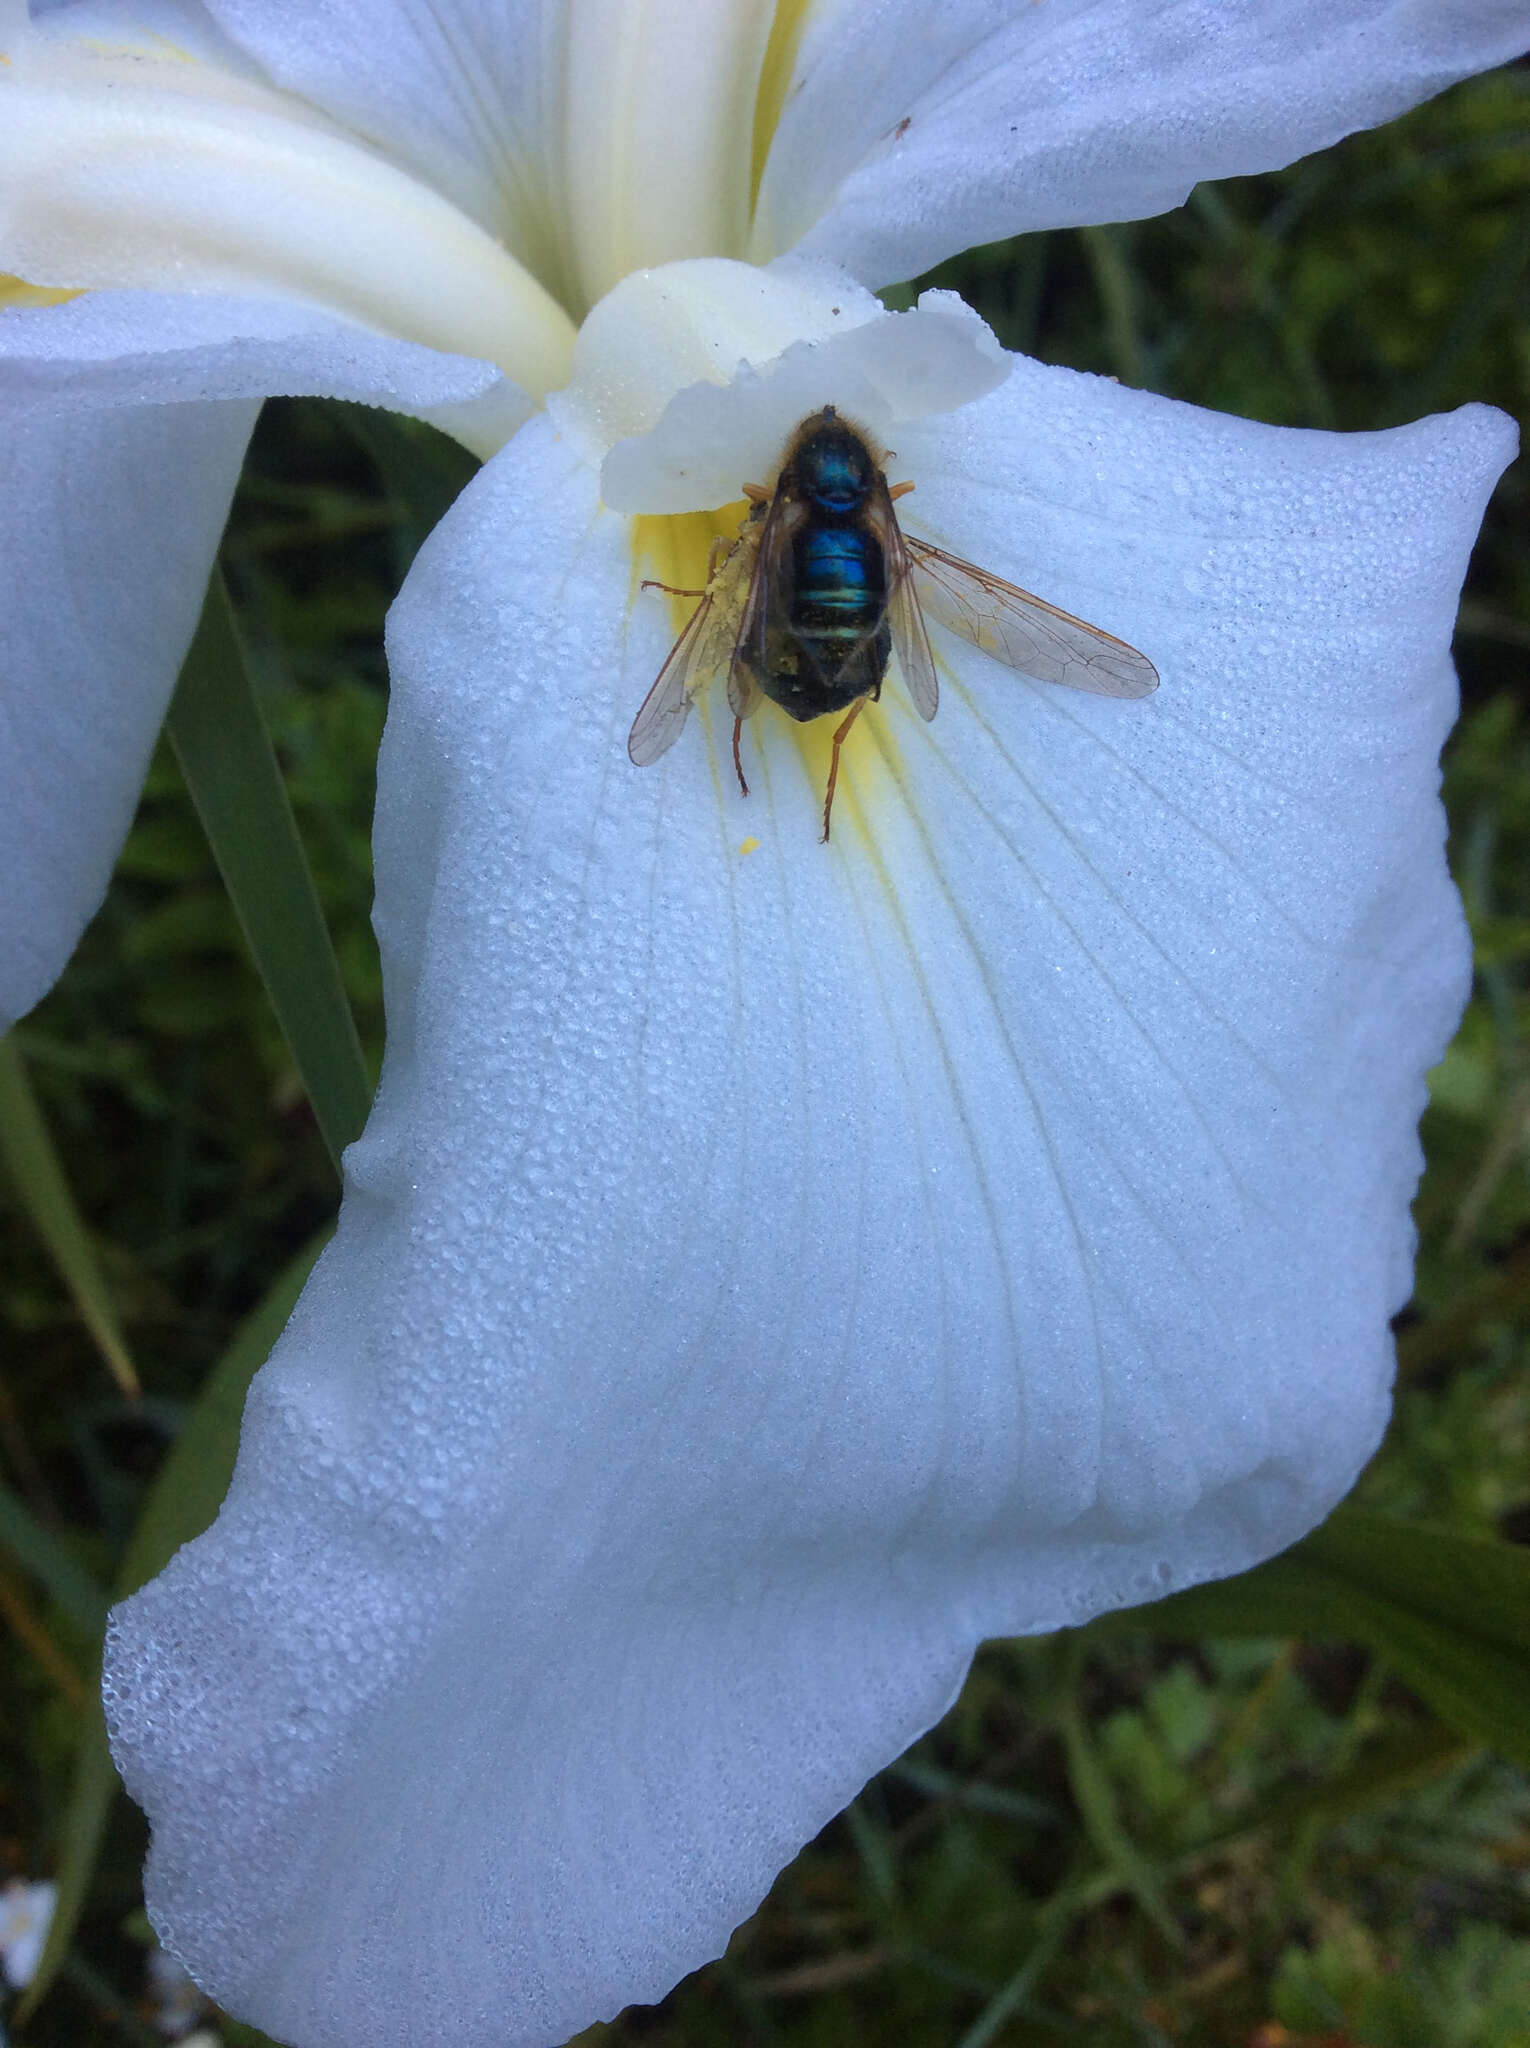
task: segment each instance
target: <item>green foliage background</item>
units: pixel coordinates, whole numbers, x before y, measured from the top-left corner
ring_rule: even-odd
[[[1530,535],[1524,465],[1509,473],[1490,511],[1461,612],[1462,721],[1445,762],[1454,862],[1478,941],[1478,988],[1459,1038],[1433,1079],[1416,1303],[1401,1323],[1397,1419],[1351,1510],[1264,1573],[1060,1638],[989,1646],[949,1718],[803,1853],[718,1965],[589,2039],[660,2044],[1245,2044],[1251,2048],[1530,2048],[1530,1177],[1530,703]],[[154,2041],[137,1873],[144,1830],[103,1769],[92,1700],[102,1607],[211,1511],[226,1473],[238,1400],[337,1201],[333,1167],[170,745],[161,747],[111,893],[60,986],[0,1050],[0,1629],[0,1876],[66,1874],[66,1903],[46,1998],[9,2016],[15,2038],[40,2044]],[[1404,120],[1272,176],[1205,187],[1164,220],[1038,237],[973,253],[929,280],[961,290],[1015,348],[1205,405],[1296,426],[1370,430],[1479,397],[1530,417],[1530,73],[1522,66],[1466,84]],[[417,545],[472,464],[427,431],[356,408],[274,402],[263,415],[222,556],[245,647],[371,1069],[383,1042],[367,848],[373,762],[387,699],[380,621]],[[256,2038],[213,2015],[225,2041]]]

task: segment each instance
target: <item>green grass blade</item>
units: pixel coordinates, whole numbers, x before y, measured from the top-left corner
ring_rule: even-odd
[[[1176,1863],[1192,1863],[1266,1831],[1287,1836],[1313,1825],[1325,1830],[1393,1804],[1479,1753],[1475,1746],[1438,1722],[1434,1721],[1390,1737],[1366,1750],[1363,1761],[1303,1789],[1284,1783],[1253,1810],[1192,1845]]]
[[[1456,306],[1451,323],[1429,365],[1399,396],[1395,413],[1400,421],[1433,411],[1449,400],[1462,370],[1494,321],[1523,298],[1530,261],[1530,206],[1526,204],[1506,223],[1493,254],[1476,274]]]
[[[1123,382],[1136,388],[1146,383],[1143,352],[1136,306],[1136,283],[1122,228],[1114,226],[1083,226],[1077,231],[1093,275],[1102,311],[1112,371]]]
[[[1246,1574],[1170,1597],[1147,1608],[1101,1618],[1091,1628],[1117,1633],[1133,1630],[1167,1636],[1237,1635],[1327,1637],[1363,1642],[1381,1655],[1447,1725],[1521,1764],[1530,1765],[1530,1549],[1347,1507],[1293,1549]]]
[[[105,1591],[63,1542],[34,1518],[19,1496],[0,1480],[0,1547],[45,1588],[50,1598],[85,1633],[97,1636],[103,1627],[109,1598]]]
[[[221,575],[215,570],[165,725],[253,956],[303,1080],[322,1136],[338,1168],[340,1152],[362,1129],[372,1094],[353,1018],[279,768],[249,675]]]
[[[288,1265],[243,1323],[209,1377],[156,1478],[118,1572],[117,1593],[123,1598],[158,1572],[180,1546],[204,1530],[215,1517],[234,1467],[243,1402],[249,1383],[281,1331],[330,1231],[324,1230]],[[35,2009],[68,1957],[81,1910],[88,1895],[118,1780],[110,1759],[99,1701],[93,1699],[76,1761],[74,1781],[62,1831],[58,1901],[36,1974],[15,2016],[19,2025]],[[106,1604],[98,1595],[98,1622]]]
[[[477,459],[448,436],[425,422],[375,406],[347,403],[338,409],[354,437],[373,462],[393,504],[400,581],[422,542],[431,533],[480,466]]]
[[[1079,1704],[1083,1665],[1082,1646],[1075,1641],[1064,1666],[1065,1678],[1059,1691],[1056,1721],[1067,1754],[1069,1781],[1086,1831],[1099,1856],[1173,1948],[1183,1949],[1185,1939],[1168,1905],[1159,1874],[1133,1842],[1118,1813],[1113,1786],[1094,1745]]]
[[[117,1592],[123,1598],[158,1573],[179,1548],[211,1525],[225,1494],[234,1468],[242,1411],[249,1383],[283,1329],[306,1279],[330,1234],[327,1226],[280,1274],[240,1328],[209,1377],[154,1482],[120,1567]]]
[[[1066,1937],[1070,1921],[1063,1914],[1047,1912],[1044,1908],[1027,1958],[985,2008],[977,2020],[961,2037],[957,2048],[988,2048],[1011,2018],[1023,2009]]]
[[[99,1698],[93,1694],[88,1707],[84,1731],[76,1758],[70,1797],[62,1825],[55,1909],[34,1975],[10,2019],[19,2030],[38,2007],[68,1956],[78,1921],[89,1893],[118,1782],[110,1757]]]
[[[0,1039],[0,1151],[20,1201],[50,1253],[57,1270],[121,1391],[136,1400],[141,1388],[88,1230],[75,1202],[13,1035]]]

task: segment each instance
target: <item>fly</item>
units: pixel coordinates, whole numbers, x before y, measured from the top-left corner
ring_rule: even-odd
[[[915,708],[927,722],[935,717],[940,693],[924,612],[1007,666],[1038,680],[1123,699],[1144,697],[1159,685],[1155,667],[1132,646],[902,529],[893,505],[913,484],[888,485],[880,460],[860,432],[829,406],[803,420],[788,442],[774,489],[745,484],[750,509],[734,541],[714,543],[705,586],[694,609],[633,722],[627,750],[638,767],[655,762],[677,739],[696,694],[722,670],[734,716],[733,759],[741,790],[748,794],[739,751],[743,724],[767,697],[799,722],[843,713],[834,729],[821,835],[827,842],[843,742],[867,702],[878,700],[893,651]]]

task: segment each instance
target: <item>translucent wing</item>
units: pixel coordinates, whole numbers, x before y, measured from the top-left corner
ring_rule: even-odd
[[[740,536],[746,550],[752,542],[750,582],[739,622],[730,677],[730,701],[737,717],[751,716],[763,695],[758,679],[769,672],[767,637],[772,615],[790,607],[792,585],[791,535],[801,523],[802,511],[779,487],[765,506],[756,504]]]
[[[708,678],[700,674],[713,639],[714,599],[704,594],[677,639],[642,704],[630,730],[627,745],[630,758],[639,767],[650,765],[661,757],[677,740],[689,713],[693,696]]]
[[[637,714],[628,737],[628,753],[635,766],[648,766],[660,758],[678,739],[695,696],[731,663],[739,627],[738,589],[755,553],[747,521],[741,535],[728,549],[708,579],[707,588],[673,646]]]
[[[764,699],[764,694],[747,665],[737,658],[737,649],[729,670],[727,690],[729,707],[739,721],[752,719]]]
[[[883,549],[888,583],[887,620],[905,684],[916,708],[926,721],[933,720],[939,705],[939,684],[914,575],[916,557],[911,551],[917,545],[902,533],[884,477],[879,474],[867,508]]]
[[[1009,667],[1038,680],[1115,698],[1141,698],[1156,689],[1160,680],[1152,664],[1138,651],[1107,633],[925,541],[903,535],[919,598],[934,619]]]

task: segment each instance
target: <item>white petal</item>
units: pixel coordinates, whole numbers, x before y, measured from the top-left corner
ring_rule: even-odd
[[[20,0],[3,0],[0,20],[0,268],[42,286],[139,289],[293,299],[428,347],[498,363],[535,399],[565,382],[573,331],[567,316],[501,244],[447,199],[302,101],[156,41],[122,49],[66,33],[74,18],[67,10],[29,29]]]
[[[383,139],[393,160],[407,165],[507,246],[546,282],[556,274],[561,223],[548,221],[543,160],[535,144],[543,123],[559,117],[559,72],[564,30],[556,5],[545,12],[532,0],[501,0],[492,10],[476,0],[333,0],[321,9],[288,10],[257,0],[208,0],[208,13],[274,84],[322,108],[354,132]]]
[[[196,619],[256,408],[252,403],[129,407],[9,420],[0,441],[0,875],[0,1024],[27,1012],[56,978],[102,895],[134,810],[149,756]]]
[[[833,844],[817,843],[821,783],[769,706],[750,734],[751,798],[731,783],[725,708],[708,705],[657,769],[629,766],[625,730],[672,630],[662,599],[635,598],[625,521],[598,508],[593,472],[538,419],[479,477],[423,551],[392,619],[394,691],[380,777],[376,868],[391,1035],[377,1107],[350,1166],[339,1233],[250,1399],[235,1482],[218,1524],[118,1615],[107,1688],[118,1762],[155,1826],[148,1895],[165,1942],[233,2010],[305,2048],[434,2041],[441,2011],[465,2048],[553,2043],[714,1954],[790,1853],[945,1706],[984,1633],[1046,1628],[1250,1562],[1294,1538],[1343,1492],[1383,1425],[1391,1355],[1386,1319],[1407,1290],[1417,1110],[1465,986],[1463,922],[1444,873],[1434,754],[1454,708],[1447,640],[1468,543],[1512,433],[1484,409],[1373,438],[1284,434],[1023,363],[990,399],[924,433],[919,491],[942,535],[1141,642],[1164,671],[1157,698],[1125,705],[1049,691],[960,653],[934,727],[920,727],[891,686],[854,735]]]
[[[1521,0],[1239,0],[1207,6],[1203,0],[1105,0],[1103,5],[1074,0],[945,0],[935,9],[918,0],[832,0],[811,10],[761,185],[750,257],[761,262],[794,246],[843,264],[872,286],[912,276],[964,248],[1028,230],[1144,217],[1179,205],[1197,181],[1270,169],[1391,118],[1459,78],[1508,60],[1530,46],[1530,24]]]
[[[256,0],[212,0],[211,12],[275,79],[364,133],[387,138],[389,148],[493,232],[572,310],[580,314],[629,271],[687,256],[741,255],[748,228],[756,95],[772,12],[756,0],[709,0],[705,7],[677,7],[672,0],[565,0],[489,8],[470,0],[335,0],[320,12],[291,13]]]
[[[56,307],[0,312],[0,803],[0,1019],[23,1015],[55,979],[102,895],[135,806],[145,767],[196,620],[258,399],[267,393],[313,393],[383,404],[449,421],[470,439],[465,417],[485,434],[518,396],[490,366],[387,340],[299,305],[95,292]]]
[[[903,422],[965,406],[1003,381],[1010,363],[991,331],[954,293],[928,292],[909,312],[891,313],[843,272],[790,259],[764,269],[718,259],[700,259],[631,274],[591,312],[575,344],[572,384],[548,402],[555,425],[601,466],[602,500],[616,511],[666,513],[715,508],[738,498],[742,479],[773,476],[788,433],[809,413],[833,402],[883,447]]]
[[[7,406],[38,410],[286,395],[326,396],[377,405],[434,421],[482,456],[496,452],[534,410],[527,395],[489,364],[387,337],[297,302],[107,291],[88,293],[55,307],[0,309],[0,391]]]
[[[549,401],[556,425],[576,438],[586,459],[599,463],[620,439],[653,433],[674,395],[701,380],[725,385],[743,364],[771,363],[790,347],[831,339],[842,326],[857,327],[889,317],[880,301],[839,270],[821,264],[787,261],[761,269],[730,260],[701,258],[634,273],[600,300],[582,325],[574,347],[570,386]]]
[[[688,257],[741,254],[748,230],[755,95],[770,29],[771,11],[754,0],[712,0],[704,7],[677,6],[669,0],[565,0],[569,109],[562,151],[579,306],[589,306],[632,270]]]

